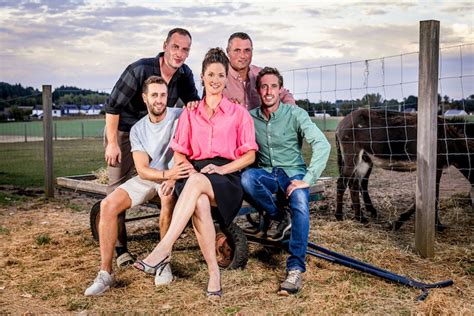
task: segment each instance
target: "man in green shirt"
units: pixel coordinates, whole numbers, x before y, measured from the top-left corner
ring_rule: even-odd
[[[295,294],[301,287],[301,275],[305,270],[305,259],[309,229],[309,187],[315,183],[324,169],[330,153],[330,145],[325,136],[310,119],[306,111],[298,107],[282,103],[278,95],[283,87],[283,78],[276,68],[265,67],[258,75],[256,81],[257,89],[261,98],[261,106],[250,111],[255,126],[256,138],[259,148],[257,155],[257,168],[248,169],[242,175],[241,181],[248,201],[260,211],[264,212],[267,219],[280,222],[276,234],[268,237],[273,240],[280,240],[284,238],[286,232],[291,228],[289,247],[290,255],[287,260],[287,273],[286,278],[280,286],[279,295]],[[312,146],[312,156],[310,164],[307,168],[301,153],[303,138]],[[283,208],[286,203],[289,207],[290,215]]]

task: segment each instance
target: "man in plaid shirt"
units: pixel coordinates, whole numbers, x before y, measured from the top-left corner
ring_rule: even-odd
[[[198,94],[191,69],[184,63],[189,54],[192,40],[191,34],[187,30],[180,28],[171,29],[163,45],[163,51],[155,57],[141,59],[129,65],[119,78],[105,104],[106,119],[105,136],[105,159],[108,165],[109,185],[107,189],[107,194],[113,192],[115,188],[130,178],[134,172],[134,167],[129,138],[130,128],[147,113],[147,108],[143,101],[141,88],[145,80],[152,75],[161,76],[168,83],[168,94],[167,103],[169,107],[180,106],[190,101],[199,100]],[[117,256],[117,264],[121,266],[133,263],[133,259],[128,252],[126,244],[127,240],[125,226],[125,212],[119,218],[120,225],[118,243],[116,248]]]

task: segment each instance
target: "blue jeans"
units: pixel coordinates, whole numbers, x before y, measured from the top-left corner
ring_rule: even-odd
[[[290,255],[287,260],[287,271],[295,269],[305,272],[305,258],[308,240],[309,230],[309,188],[294,190],[288,200],[286,200],[286,190],[292,180],[302,180],[304,175],[300,174],[290,178],[286,174],[281,168],[273,168],[271,173],[259,168],[254,168],[245,170],[241,177],[241,181],[245,194],[245,199],[254,206],[257,210],[266,212],[271,218],[280,219],[282,214],[282,210],[281,205],[288,203],[290,208],[292,226],[289,244],[289,249]],[[277,197],[272,196],[276,193]]]

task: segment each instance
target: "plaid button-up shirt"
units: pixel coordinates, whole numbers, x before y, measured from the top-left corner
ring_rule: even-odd
[[[107,100],[105,106],[106,114],[120,114],[118,130],[125,132],[129,132],[132,126],[140,119],[147,114],[147,109],[142,97],[142,84],[149,76],[154,75],[161,76],[159,58],[163,56],[163,51],[154,58],[147,58],[141,59],[129,65],[122,74],[112,90],[111,94]],[[175,73],[168,84],[168,94],[167,105],[173,108],[180,99],[185,105],[188,101],[199,100],[198,93],[196,89],[193,74],[190,68],[184,63]]]

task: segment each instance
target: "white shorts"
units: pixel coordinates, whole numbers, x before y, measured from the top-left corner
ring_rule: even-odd
[[[137,206],[149,201],[157,195],[160,187],[160,184],[152,181],[146,180],[141,179],[139,176],[135,176],[119,186],[122,189],[127,192],[131,200],[131,207]]]

